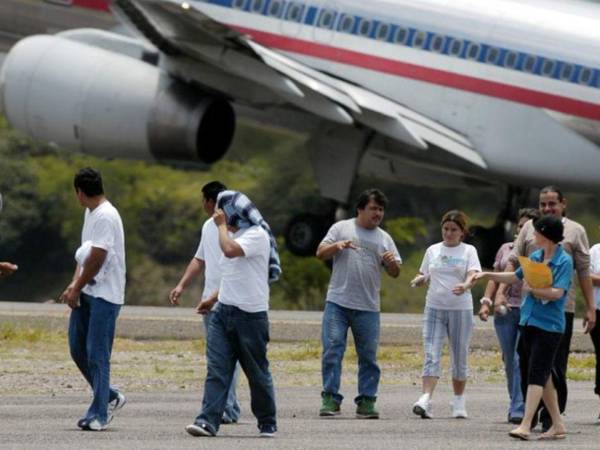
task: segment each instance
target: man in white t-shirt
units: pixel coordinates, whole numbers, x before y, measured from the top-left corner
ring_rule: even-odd
[[[399,276],[402,260],[394,242],[390,235],[379,227],[383,219],[387,198],[379,189],[370,189],[361,193],[357,201],[357,217],[335,223],[329,230],[317,249],[316,256],[323,260],[333,259],[333,270],[328,290],[322,322],[322,378],[323,382],[322,403],[319,414],[323,417],[338,415],[343,398],[340,392],[342,362],[347,343],[347,335],[349,327],[352,331],[358,358],[358,395],[355,399],[357,418],[376,419],[380,417],[375,405],[380,376],[380,369],[377,362],[380,326],[380,292],[381,276],[383,271],[394,278]]]
[[[80,246],[75,255],[77,264],[72,281],[59,298],[71,308],[69,327],[69,344],[71,356],[93,391],[93,400],[86,413],[76,424],[83,430],[101,431],[106,429],[114,414],[123,407],[126,401],[125,396],[110,385],[110,362],[116,322],[121,307],[124,303],[125,281],[125,250],[123,225],[119,213],[105,197],[100,171],[90,168],[83,168],[74,176],[74,186],[79,203],[86,208]]]
[[[236,362],[240,363],[248,379],[251,396],[252,412],[256,416],[261,437],[273,437],[276,431],[276,413],[274,389],[267,356],[267,345],[269,338],[268,304],[269,300],[269,263],[272,252],[275,260],[276,245],[272,247],[267,225],[251,202],[242,194],[231,191],[225,191],[219,195],[213,219],[218,229],[220,247],[223,253],[221,260],[221,283],[218,291],[202,301],[197,310],[204,314],[210,311],[218,300],[219,306],[210,319],[207,346],[207,371],[202,408],[194,423],[186,426],[186,431],[193,436],[213,436],[217,434],[226,402],[227,391],[232,379]],[[248,216],[248,211],[253,211],[252,217],[259,219],[260,225],[252,222]],[[237,208],[244,203],[248,208]],[[227,217],[223,211],[228,211]]]
[[[216,200],[219,193],[226,190],[226,186],[218,181],[212,181],[202,187],[204,211],[211,217],[203,224],[200,242],[196,253],[189,263],[182,277],[176,287],[171,291],[169,298],[172,305],[178,305],[180,296],[194,278],[199,277],[204,271],[204,286],[201,301],[207,299],[219,289],[221,279],[220,260],[223,254],[219,245],[218,230],[212,217],[215,211]],[[238,422],[241,412],[239,403],[236,397],[236,387],[239,377],[240,367],[237,363],[234,375],[228,393],[226,406],[221,420],[221,424],[229,424]],[[210,319],[214,311],[210,311],[203,316],[205,331],[205,336],[208,336]]]

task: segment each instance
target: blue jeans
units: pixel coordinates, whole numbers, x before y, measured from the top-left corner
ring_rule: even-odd
[[[357,404],[362,398],[376,399],[377,390],[380,377],[380,369],[377,364],[377,353],[379,340],[380,322],[380,316],[379,312],[357,310],[346,308],[331,302],[326,302],[322,323],[322,368],[323,390],[322,395],[332,395],[337,404],[342,402],[343,396],[339,393],[342,368],[342,362],[347,343],[347,334],[349,327],[353,334],[359,367],[358,376],[358,397],[354,400]]]
[[[519,338],[519,330],[520,308],[512,308],[503,316],[496,314],[494,317],[494,325],[501,348],[507,381],[507,386],[510,399],[509,418],[522,418],[524,414],[524,406],[523,395],[521,387],[521,380],[519,360],[519,356],[517,352],[517,346]]]
[[[195,424],[205,424],[215,435],[218,431],[227,400],[228,391],[232,383],[236,362],[240,363],[249,383],[251,398],[251,410],[257,419],[259,428],[264,425],[276,426],[276,411],[274,389],[267,356],[267,344],[269,340],[269,324],[267,312],[249,313],[230,305],[221,304],[210,318],[207,345],[207,376],[205,382],[202,410],[195,420]]]
[[[235,368],[232,381],[228,391],[227,400],[224,413],[224,416],[234,422],[239,420],[241,413],[241,409],[236,394],[236,388],[239,378],[241,368],[239,362],[237,362]],[[205,336],[208,336],[210,319],[220,305],[218,302],[214,309],[214,310],[203,316],[203,321],[205,329]]]
[[[85,416],[88,419],[96,418],[103,423],[107,423],[107,413],[108,403],[118,397],[118,391],[110,385],[110,361],[115,331],[115,325],[121,306],[106,301],[101,298],[93,297],[86,294],[80,294],[80,306],[72,310],[70,316],[68,338],[71,357],[93,390],[93,400]]]

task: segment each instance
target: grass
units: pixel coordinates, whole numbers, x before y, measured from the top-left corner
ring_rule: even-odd
[[[21,327],[13,325],[1,325],[0,330],[0,395],[86,392],[88,388],[69,356],[66,332],[53,332],[35,328]],[[114,345],[112,360],[112,381],[127,391],[171,392],[185,390],[200,392],[206,371],[205,344],[203,340],[184,341],[170,340],[134,340],[116,338]],[[317,340],[291,343],[273,342],[269,344],[269,357],[276,386],[313,386],[318,391],[321,382],[320,365],[321,345]],[[419,384],[422,365],[422,349],[418,346],[398,346],[386,345],[380,347],[378,357],[382,373],[382,384],[408,385]],[[501,357],[497,352],[474,350],[470,356],[470,384],[482,383],[503,384],[505,380]],[[593,381],[596,359],[593,354],[575,353],[571,355],[568,378],[575,381]],[[352,345],[347,348],[344,361],[342,384],[347,385],[356,385],[357,371],[357,355]],[[443,357],[442,365],[444,372],[441,382],[448,383],[449,357],[446,351]],[[246,383],[242,376],[242,384]]]

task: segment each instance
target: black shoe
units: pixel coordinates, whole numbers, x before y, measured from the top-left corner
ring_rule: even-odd
[[[521,424],[523,418],[521,417],[509,417],[508,420],[509,423],[519,425]]]

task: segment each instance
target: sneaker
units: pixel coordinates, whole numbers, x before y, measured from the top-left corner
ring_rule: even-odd
[[[108,404],[108,409],[107,413],[108,415],[108,419],[107,423],[110,423],[117,412],[121,410],[127,401],[125,396],[121,392],[117,392],[117,397]]]
[[[223,413],[223,415],[221,419],[221,424],[224,425],[236,424],[238,421],[231,418],[227,413]]]
[[[379,413],[375,407],[375,400],[373,399],[362,398],[357,405],[356,414],[356,418],[363,419],[379,419]]]
[[[274,437],[277,430],[275,425],[268,425],[264,424],[266,425],[262,425],[258,428],[260,429],[259,436],[262,438],[272,438]]]
[[[452,418],[460,418],[464,419],[469,418],[466,409],[466,401],[464,395],[458,396],[455,395],[451,403],[452,409]]]
[[[186,432],[193,436],[200,437],[212,437],[216,435],[212,432],[209,427],[206,423],[198,423],[200,424],[193,423],[185,427]]]
[[[432,403],[430,399],[430,394],[424,392],[414,404],[412,409],[413,413],[419,416],[423,419],[433,419],[432,410]]]
[[[95,418],[89,421],[87,429],[93,431],[103,431],[107,429],[108,427],[108,423],[104,423],[99,420]]]
[[[77,423],[77,426],[83,430],[89,430],[89,422],[90,420],[86,417],[79,419]]]
[[[328,417],[338,415],[341,413],[340,407],[339,403],[335,401],[332,394],[324,394],[322,398],[322,405],[320,409],[319,415],[323,417]]]

